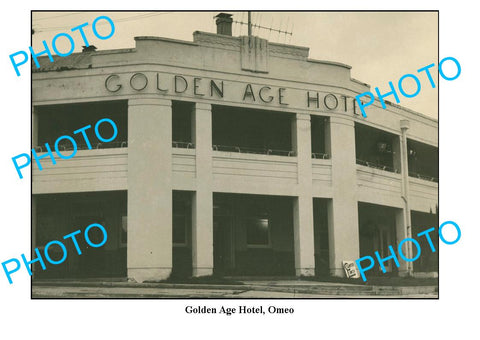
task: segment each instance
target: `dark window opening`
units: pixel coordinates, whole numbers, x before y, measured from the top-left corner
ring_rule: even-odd
[[[213,205],[214,219],[214,274],[219,275],[295,275],[293,243],[293,201],[291,197],[232,194],[215,193]]]
[[[329,199],[319,198],[314,198],[313,201],[314,227],[314,239],[315,261],[315,274],[318,276],[329,276],[329,248],[328,217],[327,206]]]
[[[438,210],[430,213],[426,213],[415,211],[411,211],[412,234],[420,245],[421,255],[413,264],[414,272],[438,272],[439,268],[439,239],[438,228],[439,224],[438,215]],[[427,237],[425,236],[418,237],[417,234],[425,231],[431,228],[435,229],[428,234],[432,242],[435,252],[432,251]],[[415,253],[416,248],[413,244],[412,247]]]
[[[327,142],[326,140],[327,136],[326,129],[328,126],[328,117],[317,116],[311,115],[311,140],[312,154],[312,158],[316,158],[325,159],[329,157],[327,150]]]
[[[369,256],[375,257],[375,252],[377,252],[381,258],[386,258],[391,255],[389,246],[396,250],[397,240],[397,228],[402,227],[396,225],[396,215],[400,210],[391,207],[361,202],[358,203],[359,225],[359,233],[360,257]],[[389,259],[383,263],[386,273],[384,273],[382,268],[377,261],[371,271],[366,272],[367,280],[369,276],[378,276],[398,273],[398,269],[393,259]]]
[[[361,124],[355,123],[355,143],[357,164],[363,165],[388,171],[399,173],[401,169],[397,166],[394,166],[394,143],[399,143],[399,139],[396,135],[374,128]],[[395,157],[399,157],[398,153]]]
[[[127,247],[128,233],[128,217],[126,216],[122,216],[122,226],[120,234],[120,246],[123,247]]]
[[[191,196],[189,192],[173,191],[173,232],[172,230],[173,243],[174,245],[183,246],[187,246],[189,242],[188,241],[188,232],[191,228],[192,213],[191,212],[192,208],[191,205]]]
[[[267,216],[263,218],[259,217],[251,218],[246,221],[247,229],[247,246],[269,246],[270,242],[269,231],[269,220]]]
[[[439,165],[438,148],[426,144],[411,140],[407,140],[408,154],[408,160],[409,176],[423,179],[438,182],[438,171]]]
[[[195,104],[191,102],[172,101],[172,146],[182,148],[194,148],[194,142],[192,136],[192,123],[193,113],[195,108]]]
[[[172,255],[172,277],[188,277],[192,275],[192,249],[191,245],[192,219],[192,201],[193,193],[186,191],[173,191],[172,196],[172,240],[173,244]]]
[[[47,265],[47,269],[43,271],[38,262],[34,264],[35,279],[55,278],[127,277],[127,260],[126,233],[124,229],[127,213],[127,191],[110,191],[108,192],[100,192],[34,195],[36,206],[36,213],[32,217],[35,226],[33,242],[43,256],[45,247],[51,240],[60,240],[67,249],[67,258],[63,263],[56,265]],[[103,246],[96,248],[89,245],[83,236],[85,230],[91,223],[100,223],[108,233],[107,241]],[[99,244],[104,238],[103,232],[96,228],[92,228],[88,234],[92,243]],[[59,260],[64,254],[62,249],[55,245],[47,250],[52,259]],[[82,254],[78,255],[75,244],[70,239],[65,241],[62,237],[81,229],[81,234],[77,235],[76,240]]]
[[[213,149],[219,151],[291,156],[295,155],[292,149],[292,137],[291,124],[292,114],[281,112],[213,105],[212,108],[212,131]]]
[[[128,106],[127,101],[104,101],[102,102],[97,102],[66,104],[39,106],[35,107],[35,114],[38,121],[38,132],[33,134],[38,136],[34,142],[37,152],[46,152],[45,143],[48,143],[52,151],[54,151],[55,143],[58,138],[64,135],[72,137],[77,145],[77,150],[87,150],[89,147],[81,132],[74,134],[74,131],[78,130],[90,124],[91,128],[85,130],[92,149],[128,147]],[[104,118],[111,119],[115,124],[117,128],[117,135],[113,141],[109,142],[103,142],[97,138],[95,131],[95,126],[99,120]],[[114,131],[112,125],[106,122],[102,122],[98,127],[99,135],[104,139],[110,139],[113,135]],[[73,150],[72,142],[64,138],[59,144],[59,151]]]

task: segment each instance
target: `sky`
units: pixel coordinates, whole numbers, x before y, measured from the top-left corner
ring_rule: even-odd
[[[252,33],[273,42],[309,47],[311,59],[334,61],[352,65],[351,77],[371,85],[373,91],[377,86],[382,94],[390,91],[388,83],[391,80],[398,90],[398,81],[404,74],[411,73],[419,76],[422,85],[420,93],[414,98],[400,97],[401,105],[438,120],[438,88],[432,89],[425,75],[417,75],[417,70],[427,65],[438,62],[438,19],[437,12],[252,12],[252,23],[293,33],[292,35],[279,33],[265,29],[254,28]],[[88,41],[100,50],[135,47],[134,36],[157,36],[189,41],[193,40],[192,33],[196,30],[215,33],[216,29],[214,16],[219,12],[32,12],[32,26],[35,32],[32,38],[32,49],[41,51],[43,39],[50,45],[53,38],[58,33],[69,32],[75,41],[75,52],[79,52],[84,44],[79,32],[71,33],[70,29],[85,22],[89,24],[85,29]],[[93,20],[101,15],[108,15],[115,24],[115,34],[107,40],[100,40],[94,36],[91,27]],[[233,36],[247,35],[247,25],[233,22]],[[247,22],[247,12],[227,12],[233,14],[234,21]],[[414,82],[410,79],[404,83],[405,92],[415,92]],[[98,28],[99,34],[108,34],[110,29],[104,20]],[[61,52],[64,42],[64,51],[69,50],[65,40],[59,38],[57,46]],[[433,70],[435,83],[438,84],[435,66]],[[385,99],[394,102],[394,97],[390,96]]]

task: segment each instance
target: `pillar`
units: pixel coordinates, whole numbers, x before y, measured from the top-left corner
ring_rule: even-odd
[[[31,254],[30,258],[32,259],[37,257],[36,256],[35,249],[37,245],[36,243],[37,225],[37,196],[35,195],[31,195],[31,249]],[[32,278],[35,279],[35,275],[37,266],[39,266],[37,263],[31,266],[32,274]]]
[[[195,142],[196,154],[196,191],[193,196],[192,229],[192,264],[193,270],[192,275],[196,277],[201,276],[213,275],[213,204],[212,181],[212,119],[211,104],[196,103],[194,115],[193,119],[194,123],[193,136]]]
[[[31,258],[34,258],[36,243],[37,221],[37,196],[32,194],[31,197],[31,254]],[[31,148],[38,146],[38,138],[39,118],[38,109],[35,108],[35,106],[32,106],[32,129],[31,133],[32,143]],[[32,278],[35,279],[35,270],[37,265],[32,265]],[[32,177],[33,175],[33,169],[32,171]],[[33,176],[32,181],[33,183]]]
[[[406,223],[406,216],[405,209],[396,209],[395,214],[396,236],[396,246],[392,245],[394,249],[401,267],[398,268],[398,276],[408,276],[409,274],[408,270],[410,263],[402,259],[398,252],[398,246],[401,241],[407,237],[406,230],[407,232]],[[412,258],[408,254],[409,250],[409,246],[410,242],[403,243],[402,250],[403,254],[408,258]]]
[[[329,254],[330,264],[330,275],[344,277],[345,275],[341,261],[354,261],[359,258],[359,236],[358,213],[356,167],[355,135],[354,122],[346,117],[332,116],[329,123],[330,127],[330,141],[332,172],[332,198],[327,204],[328,212]]]
[[[172,267],[172,121],[171,101],[156,98],[129,99],[128,116],[128,199],[127,207],[128,217],[127,263],[128,277],[138,282],[149,280],[163,280],[169,277]]]
[[[401,132],[400,147],[401,163],[402,185],[402,200],[404,201],[403,218],[403,223],[397,225],[397,241],[399,242],[406,238],[411,238],[411,213],[409,205],[409,186],[408,163],[407,131],[409,127],[409,120],[401,120],[400,123]],[[399,271],[399,275],[411,276],[413,272],[413,262],[405,262],[404,265],[405,271]],[[411,242],[407,242],[403,247],[404,255],[408,258],[413,258],[412,253],[412,246]]]
[[[39,122],[39,118],[38,109],[35,108],[35,106],[32,106],[32,148],[36,146],[38,146],[38,136]]]
[[[312,178],[311,141],[311,123],[309,114],[297,114],[292,124],[292,140],[297,154],[298,166],[298,197],[294,198],[293,206],[294,226],[295,271],[297,276],[315,276],[314,240],[313,213]]]

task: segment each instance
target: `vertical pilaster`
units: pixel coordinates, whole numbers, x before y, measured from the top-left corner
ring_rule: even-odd
[[[332,172],[332,187],[333,197],[328,203],[329,252],[330,264],[330,273],[334,276],[345,276],[341,261],[346,260],[354,261],[359,258],[359,236],[357,191],[356,168],[355,133],[354,122],[346,118],[333,115],[330,119],[330,141]]]
[[[32,259],[36,257],[35,252],[36,245],[37,223],[37,198],[34,194],[31,197],[31,257]],[[36,265],[32,265],[32,277],[34,280],[36,270],[35,270],[37,265],[35,264]]]
[[[172,112],[170,100],[147,98],[129,100],[128,115],[128,224],[127,260],[128,276],[138,282],[149,280],[161,280],[169,277],[172,267]]]
[[[196,186],[197,190],[193,196],[192,229],[192,258],[193,276],[204,276],[213,274],[213,204],[212,181],[212,119],[211,104],[196,103],[194,115],[194,138],[196,150]]]
[[[396,246],[394,246],[395,251],[398,255],[397,249],[400,242],[404,239],[408,237],[406,233],[407,232],[406,223],[406,216],[405,209],[396,209],[395,215],[396,237]],[[408,268],[410,263],[403,260],[401,256],[397,255],[400,265],[398,272],[399,276],[408,276]],[[408,254],[408,244],[411,242],[405,242],[402,247],[402,251],[405,256],[410,258]]]
[[[32,148],[38,145],[38,135],[39,123],[38,110],[36,110],[35,106],[32,106]]]
[[[37,197],[32,194],[31,197],[31,258],[33,259],[35,256],[36,238],[37,230]],[[32,129],[31,133],[32,143],[31,148],[32,148],[38,145],[38,134],[39,122],[38,111],[33,104],[31,108],[32,110]],[[35,273],[36,265],[32,265],[32,278],[35,278]],[[31,169],[33,175],[33,166]],[[33,176],[32,177],[32,183],[33,181]]]
[[[298,197],[294,198],[293,206],[294,226],[294,237],[295,267],[297,276],[313,276],[315,272],[314,243],[313,214],[312,179],[311,138],[311,123],[309,114],[297,114],[292,124],[292,138],[297,155],[298,165],[298,184],[299,192]]]
[[[402,199],[403,199],[405,208],[403,209],[404,219],[403,217],[404,223],[396,226],[402,230],[398,231],[397,229],[397,240],[399,242],[405,238],[411,238],[411,213],[409,205],[409,186],[408,163],[407,131],[409,128],[409,120],[400,120],[401,136],[401,145],[400,149],[401,153],[401,162],[402,184]],[[412,247],[411,242],[407,242],[404,246],[404,255],[408,258],[413,258],[412,253]],[[413,271],[413,262],[405,262],[406,273],[399,272],[400,275],[412,275]],[[398,234],[402,234],[402,238],[398,239]]]

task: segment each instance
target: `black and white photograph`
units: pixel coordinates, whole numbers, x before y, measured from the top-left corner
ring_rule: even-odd
[[[3,222],[0,231],[0,262],[1,338],[70,339],[196,338],[222,339],[267,338],[291,339],[300,337],[376,339],[431,338],[472,338],[477,316],[465,306],[479,304],[475,286],[480,278],[475,265],[479,235],[476,192],[480,190],[475,146],[480,117],[476,112],[478,68],[475,26],[477,11],[472,4],[406,0],[400,3],[375,0],[295,3],[157,2],[142,0],[132,3],[83,1],[79,3],[25,1],[3,4],[0,24],[3,39],[0,60],[4,120],[0,127],[0,158]]]
[[[47,259],[34,265],[32,297],[198,297],[231,298],[398,297],[438,298],[438,88],[428,68],[421,73],[416,70],[438,60],[438,12],[232,12],[32,12],[33,49],[39,50],[45,36],[65,25],[72,29],[52,38],[53,57],[45,53],[32,62],[32,201],[32,248]],[[394,82],[369,84],[376,78],[356,79],[356,65],[381,72],[406,56],[398,54],[414,35],[416,39],[409,52],[414,57],[386,75]],[[131,27],[138,33],[122,48],[100,48],[117,36],[127,40],[122,33]],[[185,22],[199,23],[190,40],[182,40]],[[400,32],[388,51],[382,51],[392,36],[367,32]],[[332,33],[312,36],[308,29],[309,23]],[[420,238],[415,235],[432,227],[434,231]],[[359,33],[356,23],[371,22]],[[418,74],[401,78],[404,69]],[[364,51],[375,50],[367,62]],[[211,23],[212,31],[199,30]],[[421,91],[422,101],[413,98]],[[360,105],[355,97],[362,94]],[[415,237],[417,241],[400,242]]]

